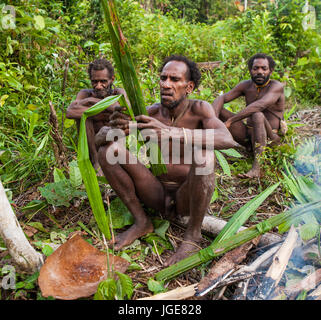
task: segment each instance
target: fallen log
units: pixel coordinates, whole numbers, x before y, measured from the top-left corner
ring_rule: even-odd
[[[197,289],[196,296],[202,296],[204,295],[218,286],[217,280],[225,274],[231,270],[235,269],[246,257],[248,252],[253,246],[258,244],[260,236],[247,243],[243,244],[243,245],[232,250],[225,254],[218,262],[214,262],[210,270],[206,276],[202,279],[198,285]]]
[[[212,216],[209,215],[205,215],[201,226],[202,232],[209,234],[213,236],[217,236],[227,223],[225,220]],[[269,232],[262,235],[258,244],[258,246],[266,246],[282,240],[285,238],[281,235]],[[189,219],[189,217],[181,217],[177,220],[175,220],[175,223],[177,223],[185,227],[187,227]],[[247,229],[246,227],[241,227],[238,231],[238,232]]]
[[[4,241],[5,245],[8,250],[11,257],[14,265],[20,273],[21,272],[29,273],[31,274],[40,269],[40,268],[43,263],[43,256],[34,249],[28,241],[13,211],[5,192],[3,185],[0,180],[0,236]]]
[[[253,300],[265,300],[269,298],[278,284],[285,270],[289,260],[297,241],[298,235],[293,225],[292,225],[288,234],[284,242],[278,252],[274,255],[272,264],[268,270],[263,280],[258,287],[254,295]]]

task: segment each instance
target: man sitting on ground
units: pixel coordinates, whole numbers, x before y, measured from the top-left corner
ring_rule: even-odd
[[[114,243],[116,251],[129,245],[136,239],[153,231],[153,224],[143,209],[142,204],[159,212],[167,217],[173,214],[189,216],[189,223],[182,242],[175,254],[166,261],[165,265],[170,265],[190,255],[199,249],[198,245],[201,239],[201,227],[203,219],[209,205],[214,189],[214,149],[223,149],[232,148],[238,146],[223,123],[217,118],[211,105],[205,101],[188,99],[188,95],[199,85],[201,75],[196,64],[183,56],[171,56],[165,60],[160,73],[160,88],[161,102],[154,104],[148,108],[148,116],[142,115],[136,117],[137,127],[144,136],[148,128],[147,136],[153,132],[156,136],[155,140],[159,145],[166,165],[167,173],[156,176],[130,153],[121,139],[115,141],[106,141],[110,129],[102,128],[95,138],[97,146],[101,146],[98,152],[100,165],[108,182],[133,215],[135,222],[129,229],[115,237]],[[111,117],[110,126],[127,131],[133,125],[123,113],[115,111]],[[122,156],[126,159],[125,163],[110,161],[110,155],[117,155],[121,160]],[[186,161],[188,150],[192,153],[191,161]],[[163,141],[169,141],[168,148],[164,148]]]
[[[267,143],[267,138],[270,138],[273,143],[279,143],[280,139],[279,132],[285,130],[283,118],[285,106],[285,100],[283,84],[278,81],[269,79],[275,67],[275,62],[272,57],[262,53],[258,53],[250,58],[248,62],[248,66],[251,77],[251,80],[247,80],[240,83],[230,91],[220,96],[214,100],[213,105],[216,115],[224,122],[236,141],[254,152],[254,161],[251,170],[247,173],[239,176],[245,178],[260,177],[260,172],[259,157]],[[223,105],[241,96],[245,96],[246,108],[235,114],[224,108]],[[246,124],[241,120],[247,119]]]
[[[66,113],[67,118],[76,120],[78,129],[79,131],[80,120],[83,113],[89,108],[106,97],[116,95],[122,94],[126,97],[124,89],[112,87],[115,78],[114,73],[114,69],[111,63],[105,59],[98,59],[89,64],[88,73],[92,85],[92,89],[84,89],[80,90],[75,99],[68,107]],[[96,170],[99,170],[98,155],[97,150],[95,146],[94,137],[101,127],[106,126],[109,120],[110,110],[104,111],[92,117],[87,118],[86,123],[86,129],[90,158],[93,165]],[[99,175],[103,174],[99,171]],[[128,99],[127,102],[129,104]]]

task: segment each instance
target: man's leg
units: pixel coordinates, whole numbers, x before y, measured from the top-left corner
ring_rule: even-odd
[[[248,149],[249,149],[251,143],[248,136],[247,129],[243,121],[238,121],[234,123],[230,126],[229,130],[232,135],[234,140]],[[224,108],[222,108],[220,112],[219,119],[224,122],[225,122],[230,118],[234,116],[235,114],[228,110]]]
[[[250,132],[254,155],[254,159],[253,164],[251,170],[247,173],[239,176],[243,178],[249,178],[260,177],[259,156],[263,153],[264,148],[267,144],[267,137],[271,140],[274,145],[280,142],[280,137],[274,131],[273,133],[273,128],[279,128],[279,119],[276,118],[269,121],[266,117],[264,113],[258,112],[252,115],[249,122],[253,128],[252,128]]]
[[[137,164],[128,164],[131,157],[131,163],[137,160],[126,148],[119,143],[112,143],[99,148],[98,155],[99,163],[107,180],[113,189],[132,214],[135,220],[133,225],[126,231],[116,236],[114,243],[116,251],[132,243],[136,239],[153,231],[153,226],[143,209],[140,202],[141,201],[148,207],[149,207],[164,213],[164,192],[163,187],[156,177],[143,165],[137,161]],[[107,151],[116,154],[121,157],[121,153],[126,155],[126,164],[115,163],[117,164],[111,164],[106,157]]]
[[[176,194],[176,213],[180,215],[189,215],[190,217],[187,229],[184,235],[184,239],[178,248],[175,254],[168,259],[165,264],[167,266],[175,263],[189,256],[199,250],[199,244],[201,240],[201,227],[204,216],[210,203],[211,198],[214,191],[215,183],[214,168],[215,160],[213,151],[200,150],[198,151],[205,160],[206,158],[206,167],[211,168],[211,172],[205,175],[199,175],[196,169],[204,168],[205,164],[197,164],[194,160],[186,181],[181,185]]]

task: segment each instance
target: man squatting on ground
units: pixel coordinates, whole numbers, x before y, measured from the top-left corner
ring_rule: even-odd
[[[98,59],[89,64],[88,71],[89,77],[92,85],[92,89],[84,89],[80,90],[75,99],[68,107],[66,113],[67,118],[76,120],[78,132],[79,132],[80,120],[83,113],[89,108],[106,97],[116,95],[122,94],[125,96],[126,102],[130,105],[124,89],[114,87],[113,84],[115,78],[114,73],[114,69],[111,63],[105,59]],[[103,175],[99,168],[98,157],[98,153],[95,144],[94,138],[99,129],[108,123],[110,114],[109,111],[103,111],[97,115],[87,118],[86,123],[86,129],[89,151],[90,155],[90,159],[95,169],[98,170],[98,175]],[[117,102],[115,105],[119,105]]]
[[[117,235],[113,241],[116,250],[128,245],[138,238],[153,231],[153,226],[150,219],[145,213],[141,203],[159,212],[167,217],[173,214],[190,216],[189,223],[184,236],[184,240],[173,255],[164,264],[170,265],[190,255],[198,249],[197,243],[201,240],[201,225],[214,190],[214,166],[215,162],[213,149],[226,149],[238,146],[225,126],[216,116],[213,107],[205,101],[188,99],[188,95],[199,85],[201,75],[195,63],[182,56],[171,56],[165,60],[160,72],[160,90],[161,102],[154,104],[148,108],[148,116],[142,115],[136,117],[136,124],[141,133],[148,129],[152,129],[156,136],[155,140],[160,146],[164,159],[168,158],[166,165],[168,172],[159,176],[155,176],[131,153],[127,150],[121,138],[116,141],[105,141],[111,128],[103,127],[95,137],[96,145],[100,147],[98,153],[99,163],[107,180],[116,193],[131,212],[135,220],[133,225],[123,233]],[[127,131],[135,123],[128,121],[129,117],[116,110],[111,116],[109,126]],[[184,163],[184,154],[187,144],[194,155],[190,163]],[[116,162],[111,163],[109,155],[126,156],[125,163]],[[180,149],[179,161],[173,163],[173,153]],[[169,141],[168,148],[164,148],[161,141]],[[198,174],[198,169],[210,169],[205,173]],[[177,148],[172,150],[172,144],[176,144]]]
[[[251,77],[251,80],[247,80],[240,83],[230,91],[220,96],[214,100],[213,105],[216,115],[223,121],[236,141],[254,152],[254,161],[251,170],[247,173],[239,176],[242,178],[247,178],[260,177],[259,157],[267,143],[267,138],[271,139],[272,143],[279,143],[280,139],[278,133],[284,123],[283,118],[285,106],[285,101],[283,84],[278,81],[269,79],[275,67],[275,62],[272,57],[262,53],[258,53],[250,58],[248,62],[248,66]],[[246,108],[235,114],[224,108],[223,105],[241,96],[245,96]],[[248,123],[244,124],[242,120],[246,118]]]

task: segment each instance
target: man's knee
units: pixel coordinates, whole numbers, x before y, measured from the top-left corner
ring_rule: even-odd
[[[214,173],[215,161],[214,151],[212,150],[206,150],[198,148],[197,147],[194,151],[193,164],[193,166],[192,166],[195,171],[195,175],[209,175]]]
[[[254,113],[251,117],[254,123],[264,123],[265,115],[261,112],[257,112],[255,113]]]
[[[106,154],[108,146],[107,145],[103,145],[99,147],[98,152],[98,160],[99,164],[102,164],[106,162]]]

